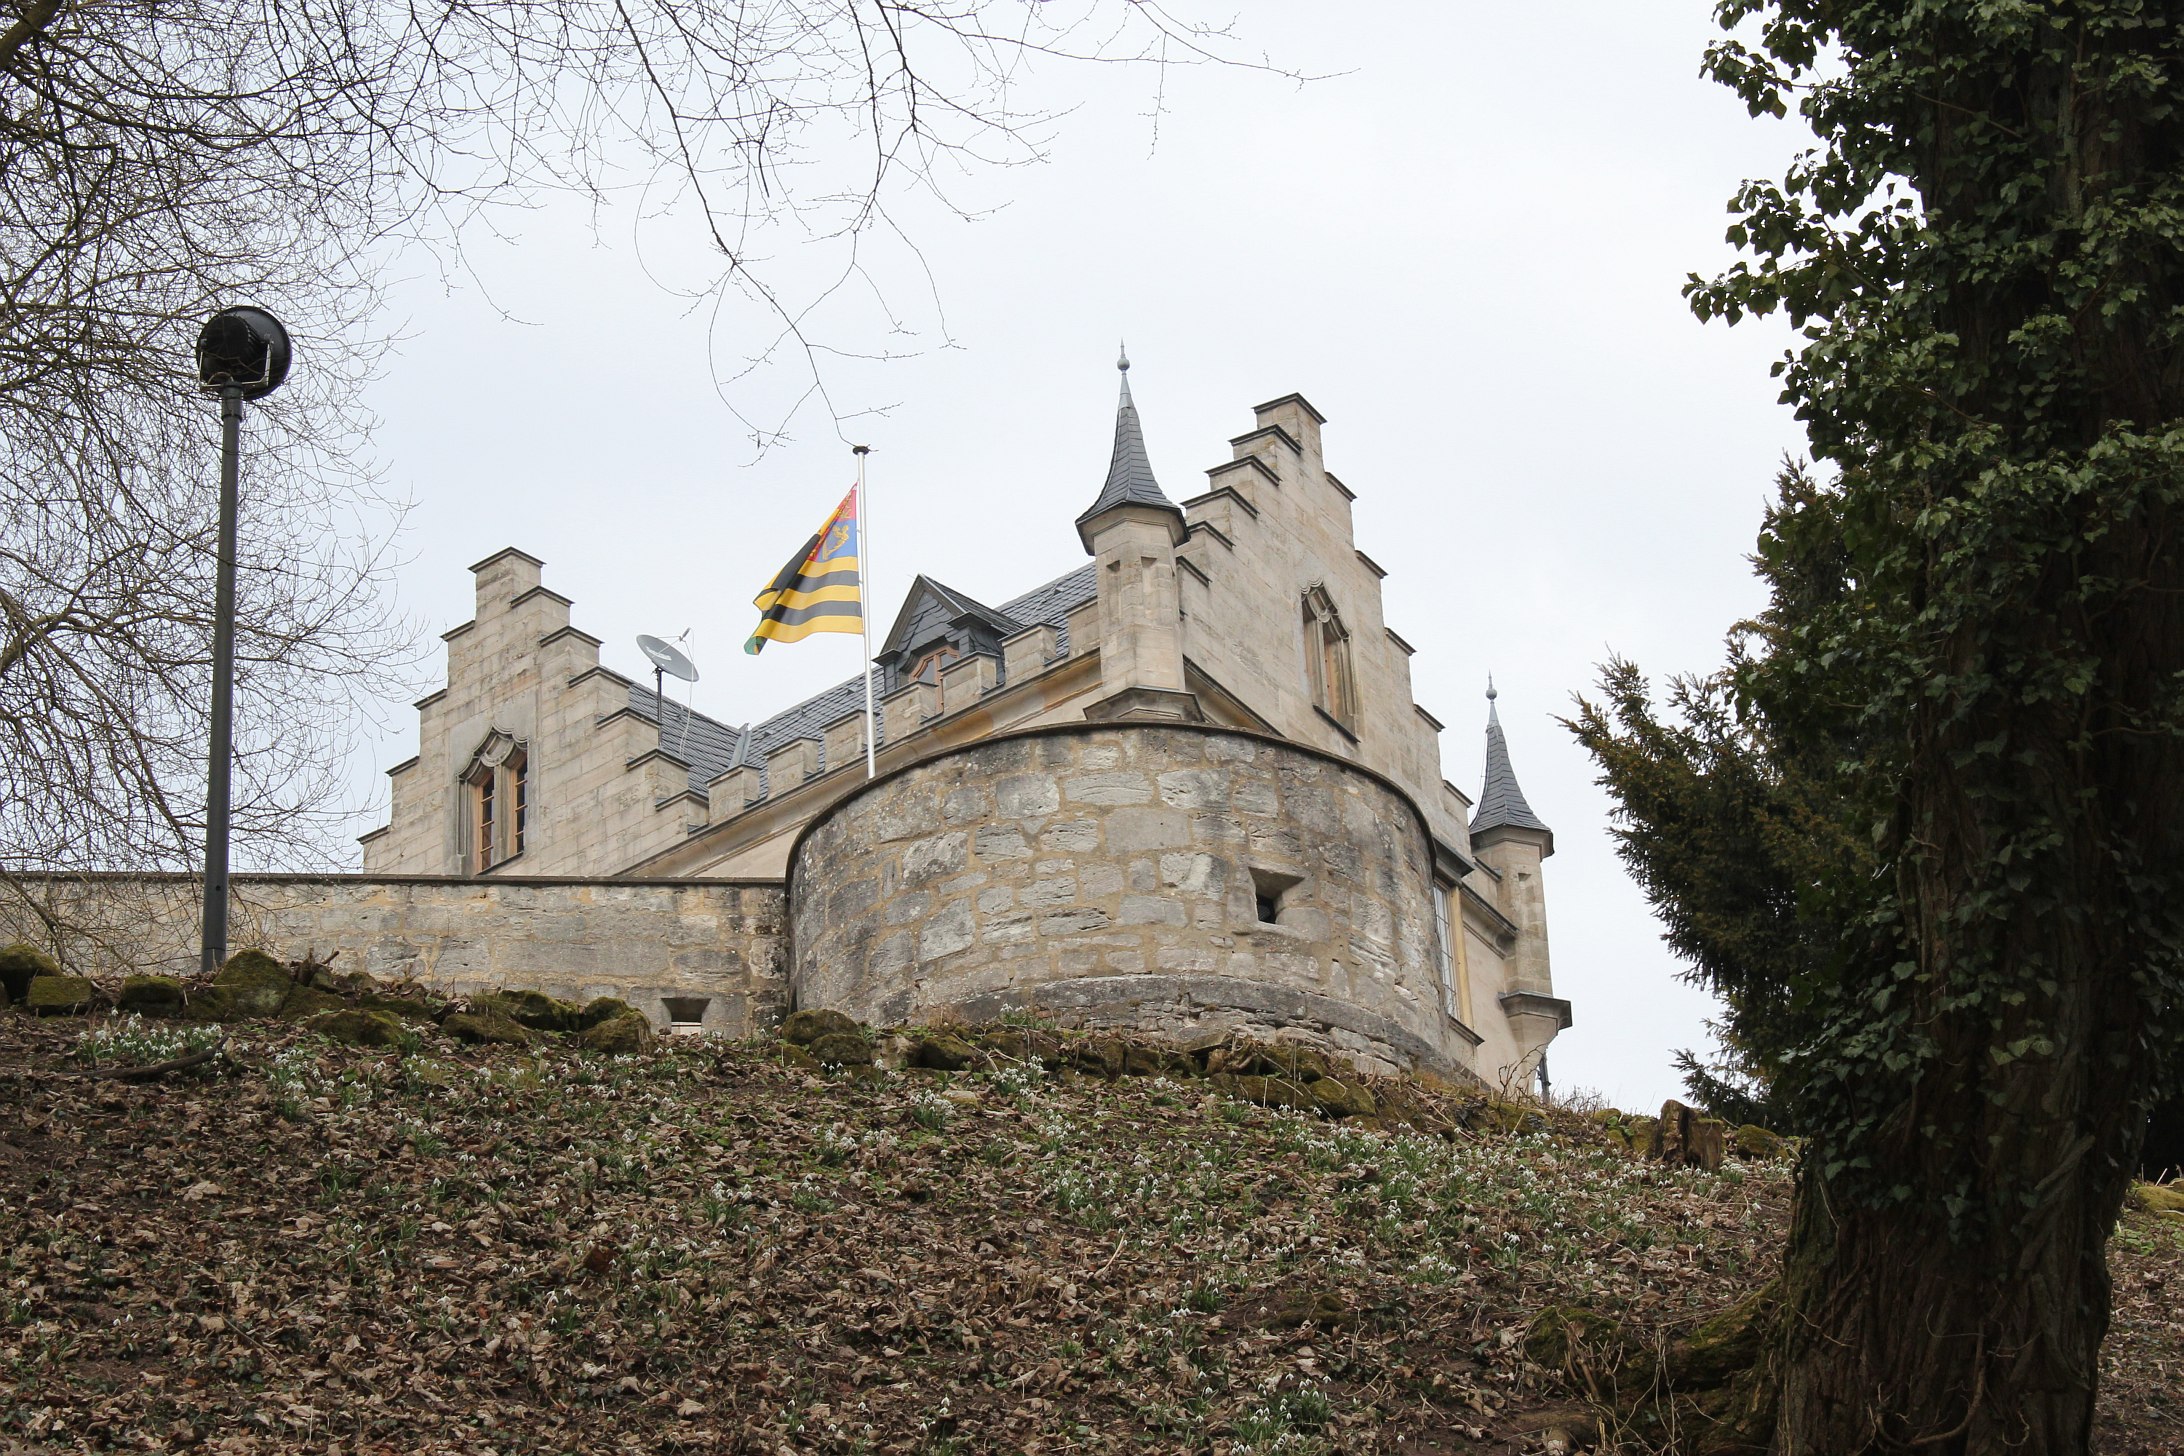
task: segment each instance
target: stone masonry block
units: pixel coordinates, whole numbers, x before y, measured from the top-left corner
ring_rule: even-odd
[[[1042,774],[1018,774],[1001,778],[995,786],[995,812],[1003,819],[1026,819],[1048,816],[1058,811],[1060,806],[1060,789],[1053,776]]]
[[[920,961],[936,960],[970,948],[976,938],[972,905],[967,901],[955,901],[936,911],[918,935],[918,956]]]
[[[1165,897],[1141,895],[1123,895],[1117,922],[1124,925],[1166,925],[1180,928],[1187,923],[1185,907],[1181,902]]]
[[[1153,797],[1152,786],[1144,774],[1126,771],[1111,771],[1086,774],[1065,780],[1063,790],[1070,802],[1083,805],[1124,805],[1145,803]]]
[[[1130,854],[1144,851],[1176,848],[1189,844],[1189,819],[1181,811],[1166,808],[1135,807],[1118,809],[1107,816],[1105,838],[1107,851],[1112,854]]]

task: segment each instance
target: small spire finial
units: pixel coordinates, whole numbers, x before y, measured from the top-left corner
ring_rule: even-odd
[[[1490,703],[1499,697],[1490,672],[1486,692],[1486,696]]]
[[[1131,367],[1127,354],[1126,343],[1118,345],[1118,361],[1117,365],[1118,371],[1126,373]]]

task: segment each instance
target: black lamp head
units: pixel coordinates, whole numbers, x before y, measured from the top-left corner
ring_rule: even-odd
[[[201,385],[210,391],[239,386],[244,399],[256,400],[270,393],[286,379],[293,356],[286,328],[270,314],[253,307],[232,307],[219,312],[206,322],[197,341],[196,358]]]

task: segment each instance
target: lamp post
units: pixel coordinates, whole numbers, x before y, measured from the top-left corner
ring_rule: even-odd
[[[222,442],[216,581],[201,967],[208,976],[225,960],[228,930],[230,809],[239,453],[243,400],[262,398],[285,381],[293,354],[286,330],[273,316],[257,308],[237,307],[222,310],[206,322],[197,340],[196,363],[201,387],[221,400]]]

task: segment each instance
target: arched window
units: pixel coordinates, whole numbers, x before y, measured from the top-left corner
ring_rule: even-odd
[[[943,644],[926,653],[918,659],[915,665],[904,677],[905,682],[917,682],[938,683],[940,671],[958,659],[960,655],[955,646]]]
[[[1355,698],[1350,658],[1349,635],[1324,587],[1315,586],[1305,593],[1302,615],[1307,679],[1314,705],[1347,731],[1355,729]]]
[[[529,797],[527,753],[522,742],[496,729],[474,755],[458,780],[463,812],[463,866],[465,873],[480,874],[524,852],[528,829]]]

